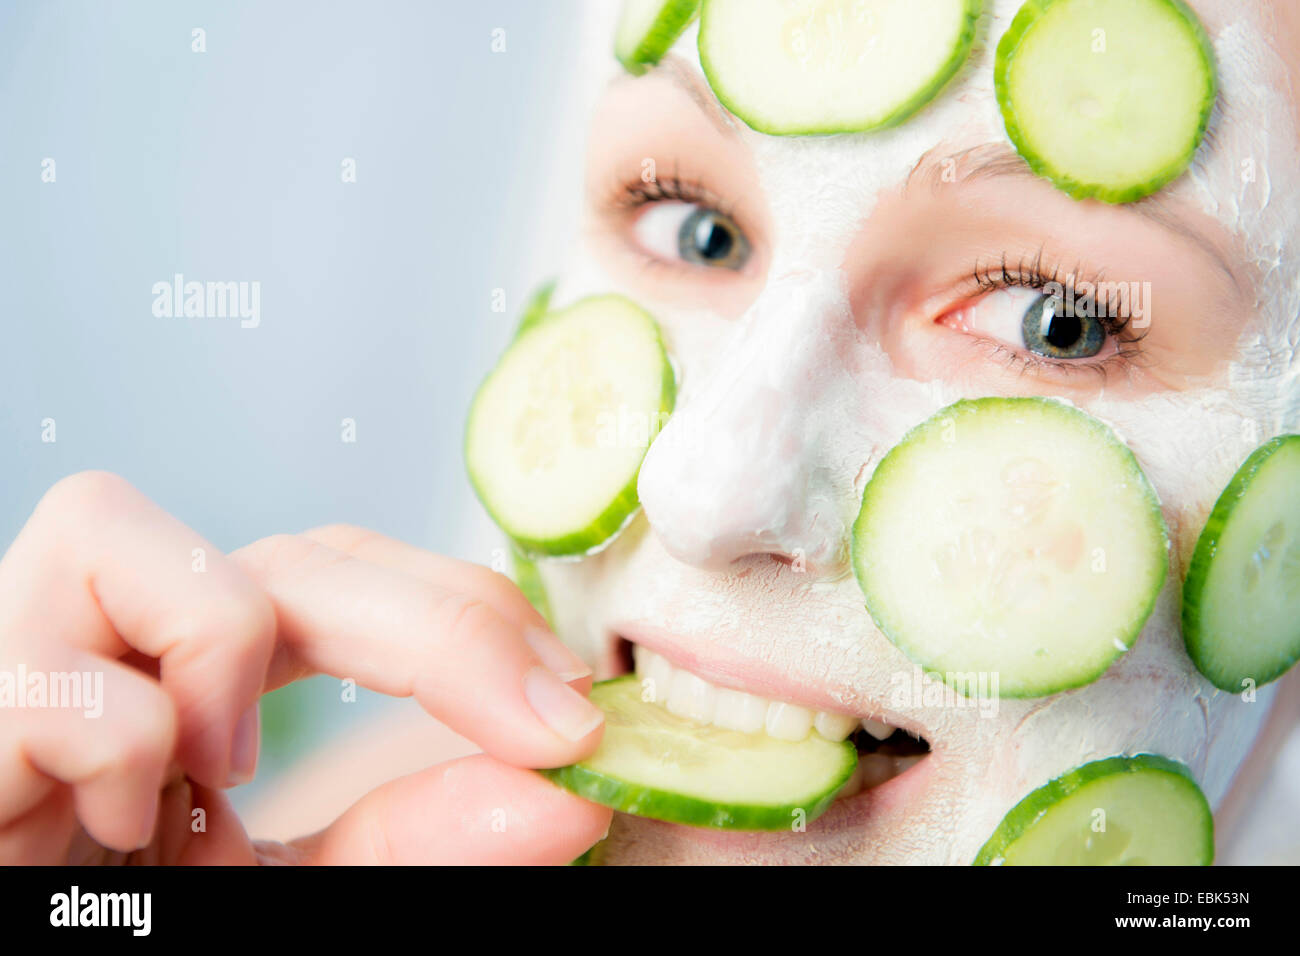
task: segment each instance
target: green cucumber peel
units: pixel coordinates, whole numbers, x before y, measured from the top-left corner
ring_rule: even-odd
[[[810,97],[802,108],[772,111],[770,101],[764,104],[762,92],[754,98],[751,88],[762,82],[754,77],[764,72],[761,63],[749,70],[736,68],[723,53],[729,42],[735,43],[737,18],[730,8],[741,12],[740,23],[759,18],[752,0],[702,0],[698,44],[699,60],[716,98],[730,111],[758,133],[786,136],[819,135],[866,132],[898,126],[933,100],[968,61],[982,7],[982,0],[956,0],[946,5],[957,12],[957,29],[948,42],[946,58],[932,65],[906,90],[887,102],[859,106],[853,115],[834,117],[816,115],[832,97],[824,91]],[[872,84],[841,82],[833,91],[840,97],[850,96],[856,89],[863,98],[871,97]],[[890,36],[877,35],[871,38],[877,46],[889,47]],[[777,24],[762,24],[773,32],[781,32]],[[842,36],[852,30],[840,24]],[[907,71],[912,64],[903,64],[899,70]],[[840,13],[845,17],[852,15],[852,9]],[[891,80],[898,72],[891,70],[887,75]],[[829,22],[832,14],[825,11],[824,18]],[[811,21],[820,10],[808,14]],[[739,80],[731,74],[743,73]]]
[[[1184,582],[1182,601],[1182,630],[1188,653],[1200,672],[1219,689],[1236,693],[1281,678],[1300,658],[1300,435],[1283,435],[1268,441],[1247,457],[1216,502],[1199,537]]]
[[[607,713],[604,738],[596,752],[576,765],[537,771],[560,786],[585,799],[625,813],[686,825],[732,830],[789,831],[820,816],[827,809],[857,767],[858,753],[850,741],[831,742],[813,733],[800,742],[781,741],[762,734],[746,734],[697,723],[670,713],[660,704],[642,700],[642,683],[634,674],[595,684],[590,699]]]
[[[698,14],[701,0],[625,0],[615,35],[615,55],[627,71],[635,75],[641,75],[665,55]]]
[[[1185,172],[1203,139],[1217,96],[1217,69],[1212,43],[1194,12],[1181,0],[1027,0],[998,44],[995,66],[995,90],[1008,137],[1032,170],[1072,197],[1121,204],[1139,200],[1158,191]],[[1034,50],[1034,42],[1049,42],[1034,31],[1055,30],[1078,10],[1078,23],[1062,34],[1078,48]],[[1096,80],[1060,61],[1073,53],[1086,57],[1108,57]],[[1155,34],[1142,35],[1142,27],[1126,27],[1124,19],[1140,23],[1144,17],[1147,25],[1173,26],[1172,34],[1159,37],[1162,47],[1153,51],[1144,44]],[[1161,86],[1168,73],[1182,66],[1191,72]],[[1118,170],[1119,158],[1133,159],[1132,169]],[[1028,58],[1031,77],[1023,78],[1018,71]],[[1175,33],[1182,42],[1168,45]]]
[[[1066,402],[1045,398],[992,397],[955,402],[912,429],[882,459],[866,485],[852,535],[853,569],[875,624],[908,658],[961,693],[968,674],[998,676],[997,697],[1040,697],[1092,683],[1135,643],[1154,607],[1167,573],[1169,539],[1157,496],[1131,451],[1107,425]]]
[[[1214,855],[1213,815],[1210,806],[1189,770],[1178,762],[1152,753],[1107,758],[1079,766],[1031,792],[1010,810],[976,856],[973,865],[1211,865]]]

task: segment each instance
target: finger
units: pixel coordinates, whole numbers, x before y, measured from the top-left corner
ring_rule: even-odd
[[[372,564],[415,577],[448,590],[472,594],[489,605],[508,621],[523,629],[534,650],[552,670],[565,675],[568,683],[585,694],[590,692],[592,670],[583,659],[552,636],[545,620],[517,586],[506,576],[483,566],[436,554],[363,528],[342,524],[336,524],[311,529],[302,536]]]
[[[482,754],[447,763],[391,782],[367,795],[322,833],[295,843],[314,863],[356,865],[531,865],[566,864],[580,855],[606,835],[613,815],[609,809],[580,799],[557,787],[531,771],[510,767]]]
[[[508,577],[484,566],[458,560],[431,552],[366,529],[342,524],[335,524],[312,529],[302,533],[304,537],[373,564],[392,569],[450,589],[475,594],[495,609],[505,618],[521,627],[546,627],[546,621]]]
[[[231,555],[273,600],[279,625],[279,646],[268,677],[268,687],[305,672],[324,672],[392,696],[414,696],[430,714],[501,759],[518,766],[559,766],[574,762],[597,747],[603,727],[603,713],[564,681],[574,675],[553,672],[535,649],[537,633],[528,636],[498,613],[477,594],[452,591],[420,579],[371,564],[297,535],[262,540]]]
[[[0,826],[0,866],[33,866],[80,862],[72,857],[73,838],[79,833],[71,789],[61,786],[20,817]],[[103,850],[96,845],[96,849],[102,854]]]
[[[248,866],[257,862],[251,841],[225,793],[205,787],[193,781],[182,780],[164,792],[160,828],[161,837],[159,851],[160,861],[168,865],[199,866]]]
[[[216,787],[241,782],[252,776],[257,746],[248,729],[273,646],[275,625],[272,605],[236,566],[190,529],[155,506],[121,478],[101,473],[83,473],[59,482],[44,497],[0,565],[0,634],[6,638],[61,643],[117,658],[132,649],[160,660],[160,682],[174,701],[179,720],[178,760],[191,776]],[[236,743],[237,727],[244,736]]]
[[[53,797],[61,786],[72,787],[74,812],[84,828],[101,845],[127,853],[150,842],[157,811],[158,793],[176,744],[176,719],[173,702],[157,684],[130,668],[97,655],[59,645],[43,645],[16,657],[21,672],[51,686],[76,687],[76,706],[57,706],[48,696],[38,708],[30,705],[9,711],[0,727],[0,828],[19,827],[26,816]]]

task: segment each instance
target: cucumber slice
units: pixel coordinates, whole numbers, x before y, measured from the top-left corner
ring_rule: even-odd
[[[747,734],[698,723],[674,715],[659,704],[643,701],[640,681],[633,675],[595,684],[590,699],[606,712],[606,730],[598,750],[582,763],[541,772],[556,783],[586,799],[626,813],[682,824],[741,830],[783,830],[821,815],[857,767],[857,752],[850,741],[830,742],[816,733],[797,743],[775,739],[764,734]]]
[[[550,626],[554,628],[550,604],[536,563],[529,558],[515,551],[513,557],[515,583],[534,608],[540,613]]]
[[[535,324],[545,316],[557,281],[553,279],[546,282],[536,289],[530,297],[519,320],[515,333],[516,337]]]
[[[1085,764],[1030,793],[1009,812],[976,857],[974,865],[1209,865],[1214,858],[1213,818],[1208,802],[1186,767],[1176,762],[1156,755],[1144,754],[1114,757]]]
[[[578,857],[568,863],[567,866],[602,866],[605,853],[605,843],[603,840],[598,842]]]
[[[701,63],[716,96],[728,109],[755,130],[768,134],[791,135],[863,131],[897,124],[929,102],[965,62],[973,42],[980,0],[877,0],[869,5],[852,0],[825,0],[819,3],[790,4],[787,0],[703,0],[698,44]]]
[[[1166,574],[1168,539],[1156,495],[1130,451],[1107,426],[1068,404],[1046,398],[985,398],[954,403],[911,431],[882,460],[867,485],[851,541],[855,571],[874,622],[907,656],[957,689],[976,674],[997,675],[1000,697],[1038,697],[1093,681],[1134,642],[1149,615]]]
[[[1112,203],[1133,202],[1158,190],[1184,172],[1203,137],[1218,88],[1213,48],[1196,16],[1181,0],[1029,0],[1020,10],[996,49],[995,87],[1007,133],[1029,167],[1075,198],[1095,198]]]
[[[616,30],[615,53],[618,59],[629,72],[640,75],[648,66],[657,63],[694,19],[699,9],[699,0],[625,0]]]
[[[469,415],[465,452],[470,479],[486,510],[527,556],[582,554],[598,548],[620,530],[638,506],[636,479],[650,439],[672,408],[675,394],[674,376],[656,323],[646,312],[620,295],[595,296],[535,321],[523,329],[476,394]]]
[[[1197,542],[1183,590],[1182,621],[1187,650],[1200,672],[1218,688],[1239,693],[1250,679],[1259,687],[1281,676],[1300,659],[1300,435],[1287,435],[1270,440],[1250,455],[1218,499]]]

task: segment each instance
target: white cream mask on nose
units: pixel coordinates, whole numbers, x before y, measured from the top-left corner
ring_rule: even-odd
[[[640,471],[639,496],[658,538],[672,555],[689,564],[721,570],[747,554],[774,553],[815,566],[842,565],[847,530],[826,472],[815,467],[820,448],[839,427],[840,393],[830,391],[845,372],[841,356],[851,347],[852,319],[838,273],[805,271],[770,280],[756,302],[740,320],[705,385],[688,393],[689,409],[673,417],[652,446]]]

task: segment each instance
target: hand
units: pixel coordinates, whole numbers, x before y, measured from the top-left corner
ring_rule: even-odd
[[[564,766],[594,751],[604,729],[601,714],[585,697],[591,671],[553,636],[522,594],[504,576],[353,528],[337,526],[261,540],[226,557],[116,476],[91,472],[66,478],[48,491],[0,564],[0,864],[145,862],[165,864],[332,863],[564,863],[581,854],[607,831],[611,812],[562,791],[526,768]],[[257,702],[263,693],[315,672],[330,674],[392,696],[412,696],[433,716],[486,752],[431,768],[375,789],[322,832],[284,846],[251,842],[221,790],[252,778],[258,750]],[[89,692],[102,679],[102,697],[65,706],[32,706],[31,681],[68,691],[49,676],[76,672]],[[3,694],[7,674],[12,694],[29,693],[22,708]]]

